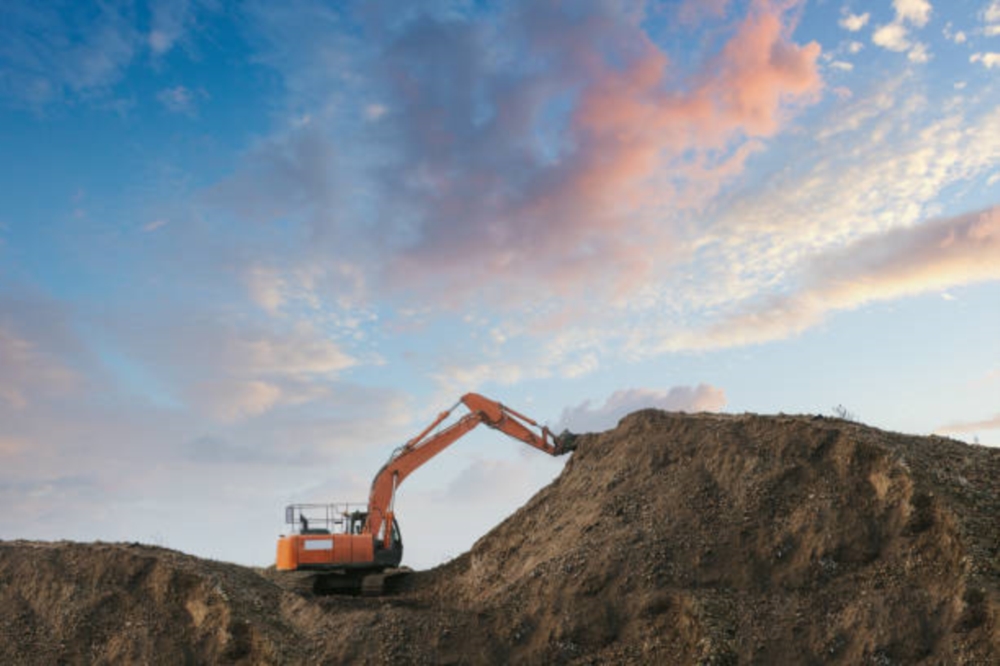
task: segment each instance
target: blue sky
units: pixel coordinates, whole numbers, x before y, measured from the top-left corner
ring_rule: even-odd
[[[268,564],[287,502],[364,500],[373,473],[390,452],[469,390],[485,393],[557,429],[601,430],[638,407],[737,412],[831,414],[839,404],[872,426],[1000,445],[1000,7],[996,0],[752,1],[408,2],[15,2],[0,23],[0,400],[0,538],[140,540],[243,563]],[[476,431],[408,480],[397,503],[411,566],[425,567],[457,554],[556,475],[562,465],[496,433]]]

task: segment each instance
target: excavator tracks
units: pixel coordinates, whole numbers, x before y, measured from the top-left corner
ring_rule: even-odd
[[[381,572],[368,572],[345,570],[280,572],[280,579],[283,587],[304,596],[346,595],[351,596],[376,597],[392,594],[399,590],[405,578],[412,570],[407,567],[388,569]]]

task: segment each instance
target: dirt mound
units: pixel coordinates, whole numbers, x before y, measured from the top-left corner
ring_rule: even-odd
[[[909,437],[824,418],[684,415],[645,410],[625,418],[615,431],[583,437],[564,474],[459,559],[430,574],[428,588],[442,600],[460,600],[470,608],[491,609],[501,639],[530,660],[659,663],[997,663],[1000,658],[1000,532],[1000,451],[937,438]]]
[[[380,599],[301,596],[283,576],[137,545],[0,543],[0,663],[296,663],[320,661],[336,663],[872,663],[1000,663],[1000,451],[937,438],[909,437],[833,419],[675,414],[649,410],[627,416],[615,431],[581,436],[562,476],[458,559],[434,570],[411,575],[399,593]]]

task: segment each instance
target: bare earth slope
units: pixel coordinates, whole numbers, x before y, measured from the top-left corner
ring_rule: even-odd
[[[0,542],[0,663],[507,663],[683,663],[995,664],[1000,656],[1000,451],[944,439],[906,436],[821,417],[687,415],[648,410],[627,416],[614,431],[583,436],[561,476],[459,558],[435,570],[411,575],[400,593],[380,599],[301,596],[281,576],[139,545]]]

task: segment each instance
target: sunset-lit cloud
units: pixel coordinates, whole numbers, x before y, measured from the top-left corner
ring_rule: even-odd
[[[83,387],[86,380],[67,361],[66,355],[77,350],[67,330],[64,314],[51,304],[33,303],[22,300],[9,300],[0,295],[0,422],[6,410],[25,410],[39,402],[58,398]]]
[[[556,433],[566,429],[575,433],[596,432],[613,428],[621,418],[632,412],[642,409],[659,409],[669,411],[698,412],[706,411],[715,412],[722,410],[726,404],[726,396],[722,389],[704,384],[695,387],[681,386],[666,390],[640,389],[625,389],[616,391],[608,397],[602,405],[594,405],[588,400],[578,405],[565,408],[560,418],[553,429]]]
[[[353,238],[352,249],[383,269],[366,279],[390,294],[434,293],[449,306],[463,303],[502,279],[505,288],[491,295],[498,304],[529,294],[562,297],[579,291],[580,279],[594,270],[593,256],[602,257],[607,296],[623,298],[650,274],[649,262],[638,258],[639,248],[660,247],[666,254],[674,244],[672,222],[658,211],[696,209],[743,171],[746,160],[793,119],[796,110],[819,100],[818,43],[799,45],[793,40],[789,3],[756,2],[717,53],[706,53],[694,72],[682,72],[645,33],[634,10],[595,2],[581,21],[565,23],[565,7],[533,2],[499,16],[509,29],[489,32],[461,22],[433,19],[404,24],[373,64],[380,75],[379,132],[358,134],[386,159],[374,171],[352,170],[364,198],[353,198],[346,209],[334,203],[346,189],[340,177],[342,146],[335,150],[318,122],[263,142],[249,156],[247,169],[214,188],[209,197],[242,216],[263,221],[289,215],[309,220],[317,240],[335,254],[334,239]],[[520,50],[537,57],[540,67],[524,72],[514,60],[489,57],[501,38],[518,37]],[[360,229],[352,214],[363,208],[374,213],[379,224]],[[449,86],[418,86],[429,71],[450,81]],[[393,137],[396,146],[381,150],[381,137]],[[277,304],[272,288],[267,308]],[[595,39],[608,48],[590,49]]]
[[[983,212],[930,222],[915,227],[898,229],[859,240],[839,250],[811,257],[804,271],[801,287],[790,294],[763,298],[706,329],[682,334],[663,342],[665,349],[707,349],[763,343],[796,335],[814,326],[834,312],[853,309],[875,302],[891,300],[989,281],[1000,281],[1000,209],[994,208]]]
[[[937,432],[944,434],[948,434],[965,435],[979,433],[985,431],[991,431],[1000,430],[1000,413],[995,417],[978,421],[958,422],[952,423],[938,428]]]

